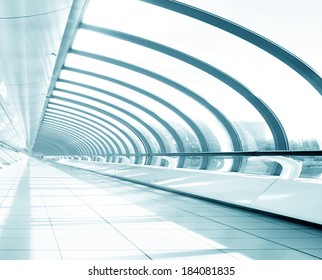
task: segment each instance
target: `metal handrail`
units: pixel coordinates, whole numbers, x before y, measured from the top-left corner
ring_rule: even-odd
[[[196,152],[174,153],[144,153],[138,154],[134,153],[126,154],[127,153],[121,154],[95,155],[81,155],[84,156],[140,156],[174,156],[172,157],[181,156],[225,156],[262,156],[322,156],[322,150],[306,150],[308,151],[300,150],[293,150],[295,151],[287,150],[274,150],[270,151],[246,151],[224,152]]]

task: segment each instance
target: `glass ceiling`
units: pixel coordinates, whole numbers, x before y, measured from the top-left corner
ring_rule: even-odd
[[[322,47],[322,19],[319,12],[322,4],[312,0],[304,1],[292,0],[263,2],[254,0],[236,1],[229,0],[175,1],[162,0],[125,1],[108,1],[90,0],[75,34],[74,40],[53,90],[34,147],[34,152],[43,154],[136,155],[136,163],[145,155],[161,153],[177,153],[294,150],[321,150],[322,142],[321,123],[322,117],[322,80],[320,75],[322,68],[322,58],[320,54]],[[180,157],[178,167],[209,169],[216,165],[211,158],[201,157],[193,164],[185,157]],[[236,158],[227,160],[220,166],[226,170],[239,171],[244,163]],[[49,148],[51,139],[55,141],[60,137],[60,141],[68,143],[63,150],[58,147]],[[151,159],[147,155],[145,164],[151,164]]]

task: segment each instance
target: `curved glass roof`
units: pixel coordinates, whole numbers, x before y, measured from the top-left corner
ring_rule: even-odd
[[[152,155],[178,153],[178,167],[240,171],[245,169],[245,162],[238,157],[227,158],[220,163],[207,156],[190,158],[184,153],[198,153],[252,151],[321,150],[322,138],[320,123],[322,116],[322,79],[320,75],[322,64],[320,52],[322,45],[321,27],[322,21],[316,1],[271,1],[263,3],[253,0],[237,1],[189,1],[148,0],[136,1],[108,1],[90,0],[74,33],[70,50],[58,54],[63,62],[48,94],[49,99],[33,150],[44,155],[73,155],[134,156],[134,163],[152,164]],[[272,174],[277,174],[279,169],[271,168]]]

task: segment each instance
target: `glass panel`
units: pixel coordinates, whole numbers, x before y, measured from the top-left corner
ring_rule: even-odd
[[[189,0],[179,1],[194,6],[225,18],[256,32],[275,42],[299,57],[310,65],[320,73],[322,73],[322,61],[320,51],[322,48],[322,41],[321,32],[322,20],[320,12],[322,9],[322,2],[314,0],[301,1],[287,0],[280,1],[276,0],[267,1],[247,0],[240,1],[230,0],[221,1],[219,0],[203,0],[199,1]]]
[[[219,108],[224,113],[234,122],[240,122],[246,120],[251,126],[255,123],[262,123],[266,131],[268,128],[260,114],[242,97],[234,91],[210,75],[198,69],[171,57],[131,44],[115,39],[88,31],[81,30],[78,35],[75,45],[79,44],[79,47],[87,51],[104,54],[107,48],[109,50],[108,55],[121,60],[125,59],[136,65],[143,67],[175,81],[203,97],[214,106]],[[188,112],[193,117],[200,119],[204,114],[200,105],[191,100],[185,101],[188,98],[176,90],[168,86],[149,78],[149,83],[143,88],[152,88],[159,91],[162,97],[171,102],[181,102],[181,109]],[[223,150],[231,150],[230,144],[222,129],[212,116],[213,122],[202,119],[199,121],[204,125],[207,123],[217,124],[216,137],[220,139],[220,143],[223,147]],[[257,149],[256,141],[251,138],[242,137],[244,141],[244,150]],[[84,41],[98,42],[99,48],[93,45],[85,45]],[[146,82],[147,78],[140,78],[140,84]],[[241,130],[244,135],[249,135],[238,126],[237,130]],[[128,50],[125,56],[122,51]],[[134,79],[127,76],[126,79]],[[271,136],[268,130],[267,136]],[[266,139],[265,140],[272,142],[272,140]]]
[[[226,137],[224,143],[229,144],[229,140],[218,123],[215,118],[206,111],[201,114],[203,108],[189,97],[179,93],[178,96],[172,96],[170,99],[168,94],[162,94],[171,88],[160,83],[158,87],[153,89],[151,87],[148,92],[150,98],[138,92],[111,82],[106,81],[86,75],[79,74],[68,71],[63,71],[61,75],[62,79],[67,79],[75,81],[86,81],[86,83],[109,91],[126,98],[130,100],[134,100],[139,104],[147,108],[156,114],[175,128],[181,137],[185,146],[185,150],[188,151],[199,149],[199,145],[196,136],[187,123],[175,113],[167,107],[156,101],[153,98],[161,99],[161,101],[168,101],[171,105],[178,109],[179,107],[179,112],[188,115],[192,115],[196,117],[190,119],[195,119],[197,124],[199,123],[200,128],[212,127],[213,131],[217,131],[217,138],[221,136],[220,134],[224,133],[222,137]],[[216,141],[213,141],[213,135],[211,135],[209,139],[209,143],[212,150],[220,150],[220,146],[215,146]],[[166,144],[175,143],[174,140],[170,141],[171,137],[168,132],[165,136]],[[204,122],[200,122],[199,119],[203,119],[209,121],[209,126],[205,125]],[[195,139],[191,142],[186,141],[187,136],[184,135],[189,132],[189,139]],[[175,147],[172,147],[171,151],[175,152],[176,151]],[[190,147],[194,143],[195,148]],[[224,150],[229,150],[225,146]]]
[[[82,75],[78,78],[76,73],[76,80],[80,82],[85,80],[87,85],[91,85],[101,89],[107,90],[118,97],[127,99],[131,102],[135,102],[138,106],[145,107],[144,110],[135,107],[114,97],[102,93],[66,83],[57,83],[57,87],[60,88],[78,92],[88,96],[96,98],[113,104],[130,112],[139,117],[152,127],[153,129],[157,131],[159,135],[163,140],[167,148],[167,151],[176,152],[177,150],[174,139],[165,126],[162,126],[161,123],[156,120],[147,113],[149,111],[168,123],[175,122],[182,122],[174,113],[164,106],[131,90],[127,90],[126,88],[115,85],[115,87],[109,87],[112,83],[103,81],[103,80],[91,77],[87,75]]]
[[[266,160],[261,160],[260,157],[243,157],[242,165],[239,172],[249,174],[268,175],[272,174],[273,170],[276,168],[276,164],[274,161]]]
[[[322,102],[321,97],[317,92],[306,80],[283,63],[264,51],[235,36],[206,24],[182,15],[141,2],[120,2],[104,10],[100,1],[92,1],[84,18],[84,22],[133,34],[158,42],[187,53],[220,69],[242,83],[269,106],[278,117],[285,129],[290,142],[291,149],[304,149],[311,148],[304,144],[311,140],[312,146],[322,146],[322,136],[316,129],[322,116],[321,106]],[[101,35],[91,35],[88,31],[80,30],[75,42],[74,48],[81,49],[107,55],[137,64],[176,80],[192,89],[202,96],[208,96],[208,99],[227,115],[237,126],[244,140],[245,150],[256,149],[272,149],[272,137],[263,119],[245,100],[213,78],[204,73],[196,74],[199,70],[193,70],[179,62],[166,58],[155,51],[151,51]],[[302,53],[306,54],[306,58],[316,69],[321,67],[321,59],[319,53],[321,43],[321,36],[313,36],[310,28],[306,29],[302,26],[290,32],[288,27],[287,37],[298,37],[292,47],[301,45]],[[249,12],[245,13],[238,12],[238,16],[249,19],[254,23],[252,27],[258,24],[258,17],[249,17]],[[313,39],[314,51],[310,52],[306,47],[306,39],[309,35]],[[271,34],[278,34],[279,38],[284,37],[285,32],[272,28]],[[261,134],[254,137],[252,129],[256,125],[260,126]],[[316,9],[310,0],[310,9],[315,20],[317,14]],[[274,9],[274,15],[280,13],[278,18],[284,17],[280,9]],[[253,1],[246,1],[257,7],[262,7],[263,14],[265,5],[261,6]],[[313,32],[317,30],[321,17],[319,18]],[[298,35],[297,30],[301,30],[301,34],[306,33],[303,37]],[[302,5],[296,4],[298,14]],[[307,27],[316,24],[311,21]],[[272,3],[268,3],[269,7],[275,7]],[[292,15],[293,21],[299,18]],[[269,30],[270,25],[265,24]],[[232,9],[232,14],[237,10]],[[229,1],[231,7],[233,1]],[[286,42],[283,46],[289,46]],[[296,49],[295,54],[300,52]]]
[[[192,98],[177,90],[165,84],[133,71],[122,68],[99,61],[72,54],[70,54],[65,64],[70,67],[75,67],[100,74],[108,77],[126,82],[152,94],[168,102],[191,118],[197,124],[207,138],[211,150],[231,150],[231,144],[226,132],[218,122],[216,118]],[[185,143],[186,139],[185,135],[188,130],[190,137],[196,138],[190,127],[179,119],[168,109],[159,105],[154,107],[155,102],[151,102],[151,99],[145,98],[141,95],[136,94],[135,101],[136,100],[140,101],[140,104],[147,106],[151,105],[154,111],[161,114],[161,116],[170,122],[175,128],[184,141],[187,151],[199,151],[200,149],[192,149],[189,143]],[[62,77],[70,79],[75,78],[74,74],[70,74],[66,71],[62,71]],[[121,93],[126,93],[129,91],[122,90]],[[97,81],[96,84],[102,84],[102,82]],[[209,131],[216,131],[216,135]],[[94,83],[94,81],[89,80],[90,83]],[[175,123],[179,123],[181,125],[174,125]],[[135,94],[131,91],[128,96],[131,94]],[[83,77],[84,80],[88,78]],[[214,139],[219,139],[215,141]]]
[[[301,173],[299,177],[302,178],[309,178],[322,179],[322,156],[317,156],[297,157],[293,157],[295,156],[291,157],[291,158],[299,162],[302,166],[302,168]]]

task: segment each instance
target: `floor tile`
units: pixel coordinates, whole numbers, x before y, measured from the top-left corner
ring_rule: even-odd
[[[304,232],[310,233],[316,235],[320,236],[321,238],[322,236],[322,229],[312,228],[307,228],[303,229],[298,229]]]
[[[1,250],[0,253],[0,260],[60,260],[62,259],[59,251],[40,251],[20,250],[10,250],[5,251]]]
[[[231,229],[209,229],[211,230],[205,229],[196,229],[193,231],[196,235],[197,234],[206,238],[213,239],[221,238],[222,239],[237,239],[252,238],[256,237],[253,235],[239,230]]]
[[[52,239],[46,238],[41,238],[37,239],[33,238],[26,239],[28,238],[1,238],[0,241],[0,250],[58,250],[57,244],[55,239],[53,237]]]
[[[49,239],[54,238],[54,234],[53,230],[49,227],[47,229],[37,228],[39,229],[34,228],[20,229],[3,229],[0,231],[0,235],[1,239],[0,240],[4,238],[5,239],[12,238],[10,239],[21,238],[25,238],[38,239],[42,238],[46,239],[51,238]]]
[[[231,227],[230,226],[219,223],[213,222],[175,222],[167,221],[168,224],[171,225],[176,228],[181,228],[194,230],[195,229],[231,229]]]
[[[137,250],[137,248],[130,242],[123,237],[119,236],[112,239],[104,238],[105,239],[81,238],[78,239],[74,238],[62,238],[58,239],[59,248],[63,251],[71,251],[69,250],[78,251],[76,250],[83,251],[89,251],[87,250],[96,251],[115,251],[117,250],[122,251],[126,251]]]
[[[61,250],[62,258],[65,260],[150,260],[150,258],[140,251],[139,250],[127,251],[118,251],[120,250],[112,251],[106,251],[102,250],[98,251],[67,251],[63,250],[62,252]]]
[[[263,222],[259,221],[257,222],[223,222],[223,224],[236,228],[244,230],[255,229],[287,229],[288,227],[283,225],[269,222]]]
[[[240,260],[316,260],[318,259],[314,257],[304,253],[292,250],[241,250],[235,251],[237,250],[228,250],[224,249],[223,251]]]
[[[236,238],[238,239],[230,239],[216,238],[214,241],[219,244],[219,249],[232,249],[236,250],[245,249],[287,249],[287,248],[283,246],[278,244],[264,239],[258,238],[253,238],[245,239],[247,238],[242,239]]]
[[[169,250],[165,251],[159,250],[161,251],[146,250],[145,253],[147,253],[149,257],[155,260],[208,260],[226,260],[231,261],[236,260],[236,258],[227,253],[224,252],[220,250],[214,249],[207,249],[205,250]]]
[[[304,260],[322,258],[322,231],[308,226],[245,210],[199,200],[100,175],[52,163],[48,165],[31,159],[29,177],[20,178],[22,169],[6,178],[0,178],[0,259],[76,259],[137,260],[156,259],[213,260],[262,259],[297,259]]]
[[[291,248],[300,249],[322,249],[322,238],[320,237],[316,238],[287,238],[289,239],[281,238],[272,238],[272,240],[280,244],[291,247]]]
[[[319,237],[317,235],[302,231],[293,229],[273,229],[275,230],[269,229],[261,230],[255,229],[253,229],[248,230],[244,230],[247,232],[255,235],[258,236],[266,238],[312,238]]]
[[[190,238],[171,238],[163,239],[157,238],[159,239],[153,238],[131,238],[131,241],[139,248],[144,251],[147,250],[151,250],[155,251],[160,250],[162,251],[167,250],[195,250],[199,249],[203,250],[210,249],[215,249],[215,244],[208,244],[205,242],[199,241],[198,239]]]
[[[322,249],[303,249],[299,250],[301,251],[314,256],[320,259],[322,259]]]

